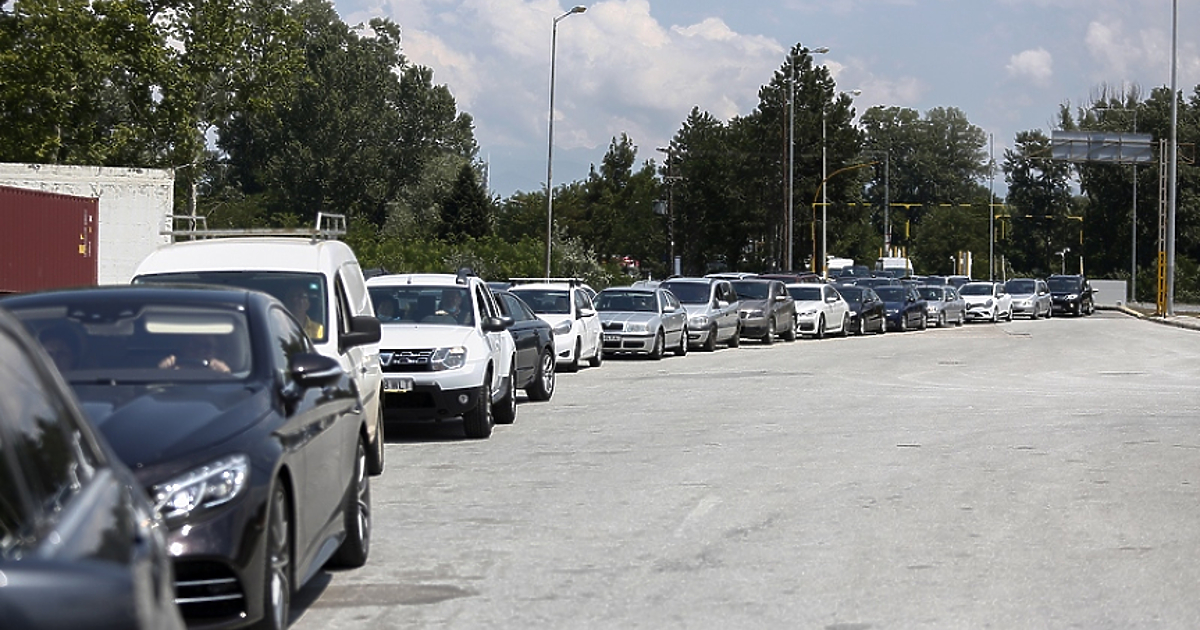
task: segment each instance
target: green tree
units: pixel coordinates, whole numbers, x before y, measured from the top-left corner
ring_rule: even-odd
[[[1007,203],[1010,215],[1011,232],[1002,249],[1014,268],[1032,271],[1055,269],[1059,256],[1056,252],[1069,248],[1077,251],[1079,222],[1072,223],[1073,208],[1069,183],[1069,166],[1065,163],[1049,159],[1050,139],[1040,130],[1019,132],[1014,149],[1006,150],[1003,168],[1008,185]]]
[[[480,182],[475,168],[470,165],[463,164],[453,189],[441,206],[442,236],[450,240],[456,240],[466,237],[479,239],[490,233],[490,220],[492,213],[492,202]]]

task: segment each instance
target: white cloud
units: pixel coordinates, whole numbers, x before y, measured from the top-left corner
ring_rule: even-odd
[[[1053,75],[1053,59],[1051,54],[1043,48],[1027,50],[1012,56],[1006,68],[1010,75],[1019,78],[1025,78],[1040,86],[1048,86]]]

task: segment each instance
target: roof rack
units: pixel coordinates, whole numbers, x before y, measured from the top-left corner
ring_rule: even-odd
[[[200,240],[214,238],[278,236],[287,237],[307,237],[315,241],[322,240],[334,240],[346,234],[346,215],[318,212],[314,227],[310,228],[256,228],[234,229],[207,229],[207,216],[191,215],[168,215],[171,222],[170,228],[160,232],[171,237],[173,242],[184,240]]]

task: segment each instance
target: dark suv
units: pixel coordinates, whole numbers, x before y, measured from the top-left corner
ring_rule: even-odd
[[[1052,275],[1046,279],[1051,293],[1053,314],[1068,313],[1076,316],[1085,315],[1091,315],[1094,311],[1094,295],[1095,291],[1086,277],[1081,275]]]

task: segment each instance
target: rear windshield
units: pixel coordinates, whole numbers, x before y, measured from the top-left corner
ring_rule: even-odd
[[[682,304],[705,304],[709,302],[710,296],[710,284],[698,282],[667,282],[660,285],[664,288],[671,291]]]
[[[515,288],[510,291],[519,296],[536,314],[544,314],[563,315],[571,313],[571,302],[569,290],[522,289]]]

